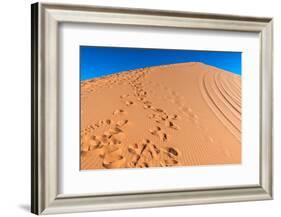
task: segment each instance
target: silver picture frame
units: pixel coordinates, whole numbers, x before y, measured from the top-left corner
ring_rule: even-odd
[[[234,16],[200,13],[192,13],[152,10],[69,5],[37,3],[31,5],[32,13],[31,19],[32,33],[31,41],[32,47],[32,88],[31,92],[32,96],[32,131],[31,188],[31,212],[37,214],[47,214],[107,210],[136,208],[170,206],[213,203],[261,200],[267,200],[272,199],[273,192],[272,188],[273,176],[272,156],[273,130],[273,75],[272,70],[273,48],[273,19],[269,18]],[[260,78],[260,94],[260,133],[259,137],[260,145],[260,165],[256,165],[260,168],[260,177],[258,185],[211,188],[189,190],[173,191],[145,192],[139,193],[102,195],[96,196],[90,195],[62,195],[58,193],[59,131],[59,87],[58,28],[60,23],[89,23],[148,26],[232,31],[243,32],[254,32],[259,33],[260,41]]]

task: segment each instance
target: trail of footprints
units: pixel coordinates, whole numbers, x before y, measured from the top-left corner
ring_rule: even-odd
[[[208,128],[204,126],[200,123],[200,119],[198,115],[194,112],[192,108],[186,105],[184,102],[186,102],[185,98],[175,91],[171,89],[168,87],[158,84],[158,86],[163,88],[168,94],[166,99],[177,106],[179,109],[179,113],[185,116],[188,120],[192,122],[195,126],[196,127],[201,130],[202,136],[207,140],[212,143],[214,143],[214,138],[209,135],[208,134]]]
[[[127,119],[124,118],[114,123],[111,119],[102,120],[87,127],[81,132],[83,140],[81,143],[81,149],[82,155],[89,151],[95,151],[102,160],[102,167],[110,169],[110,168],[135,167],[170,166],[179,165],[178,159],[179,151],[172,147],[160,147],[147,139],[141,142],[127,147],[127,150],[123,150],[126,148],[122,143],[126,135],[124,131],[129,122]],[[177,131],[179,128],[173,121],[178,119],[178,115],[173,115],[169,116],[165,111],[159,108],[155,108],[150,101],[146,100],[147,93],[144,89],[141,81],[144,77],[146,72],[145,69],[141,69],[135,76],[126,76],[126,79],[132,87],[134,91],[134,95],[139,103],[142,103],[144,109],[148,109],[152,111],[151,115],[148,117],[157,123]],[[156,126],[155,129],[149,129],[149,133],[159,138],[161,142],[168,142],[168,135],[160,126]],[[120,95],[120,98],[127,107],[132,106],[136,103],[132,100],[129,100],[129,94]],[[111,114],[114,116],[121,116],[126,114],[125,110],[121,109],[117,109]],[[104,128],[102,135],[96,135],[95,131],[100,128]],[[128,156],[126,160],[125,156]]]
[[[171,147],[161,148],[151,142],[151,141],[147,139],[140,144],[133,144],[135,145],[128,148],[129,153],[133,156],[128,166],[131,167],[140,167],[163,166],[167,166],[178,165],[179,163],[177,159],[180,152]],[[144,109],[147,109],[151,111],[151,114],[147,117],[155,121],[156,124],[163,124],[167,127],[176,130],[180,129],[178,128],[173,121],[178,119],[178,115],[172,115],[169,117],[167,113],[162,109],[154,107],[151,102],[147,99],[148,93],[145,89],[142,82],[149,72],[145,69],[140,69],[138,73],[132,78],[130,78],[129,82],[133,90],[135,96],[138,102],[142,105]],[[158,137],[161,142],[168,142],[168,134],[160,127],[156,125],[155,129],[149,129],[149,133],[154,136]],[[124,98],[129,97],[129,95],[125,95],[121,97]]]
[[[151,111],[151,113],[148,117],[148,118],[153,120],[158,124],[164,124],[164,126],[178,131],[179,127],[173,122],[178,119],[178,115],[173,115],[169,116],[166,111],[162,110],[164,109],[154,107],[151,102],[147,99],[148,92],[144,89],[142,79],[143,81],[148,72],[146,69],[140,69],[140,70],[136,77],[130,81],[130,83],[134,91],[134,94],[139,102],[142,103],[144,109],[147,109]],[[157,126],[156,129],[149,129],[149,131],[152,135],[156,136],[163,142],[167,142],[168,138],[168,134],[167,133],[163,131],[161,127]]]

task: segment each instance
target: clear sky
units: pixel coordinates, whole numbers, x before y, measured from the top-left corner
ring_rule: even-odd
[[[205,51],[185,50],[159,49],[135,48],[104,47],[89,46],[80,46],[80,79],[83,80],[104,76],[115,73],[134,69],[154,66],[179,63],[188,62],[199,62],[214,66],[231,72],[236,74],[241,75],[241,69],[242,53],[238,52]]]

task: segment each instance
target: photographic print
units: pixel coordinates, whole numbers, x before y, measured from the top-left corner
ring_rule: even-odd
[[[46,3],[34,3],[31,8],[31,140],[31,212],[38,215],[47,214],[70,213],[124,209],[250,201],[273,200],[273,181],[272,149],[273,143],[273,20],[269,17],[252,17],[218,14],[106,7],[90,5],[70,5]]]
[[[80,46],[80,128],[81,132],[80,145],[80,170],[99,169],[167,167],[174,166],[241,164],[241,70],[242,52],[205,51],[160,49],[111,47],[85,46]]]

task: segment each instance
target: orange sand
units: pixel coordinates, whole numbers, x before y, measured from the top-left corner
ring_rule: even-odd
[[[97,78],[81,82],[81,169],[122,168],[150,167],[181,166],[227,164],[236,164],[241,162],[241,85],[240,76],[200,63],[181,63],[140,69],[119,73],[101,78]]]

